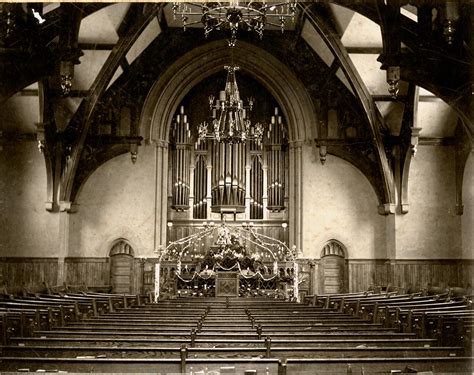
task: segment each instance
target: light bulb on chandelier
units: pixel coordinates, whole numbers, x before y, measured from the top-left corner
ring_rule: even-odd
[[[254,105],[254,98],[251,97],[247,99],[247,105],[240,99],[240,95],[237,84],[235,74],[239,66],[224,66],[227,71],[227,78],[225,90],[219,92],[219,99],[216,99],[213,94],[209,96],[209,105],[212,116],[212,120],[209,122],[203,121],[198,128],[198,143],[206,139],[212,139],[221,142],[233,144],[238,143],[244,143],[252,140],[260,144],[262,140],[264,129],[262,123],[256,123],[252,127],[248,115],[252,110]]]
[[[250,1],[241,3],[237,0],[232,0],[227,3],[221,2],[199,3],[177,2],[173,3],[173,12],[174,18],[181,15],[184,31],[189,26],[201,23],[203,24],[205,38],[214,30],[230,29],[231,37],[229,41],[229,47],[235,46],[237,35],[239,29],[256,32],[262,39],[264,28],[268,25],[274,26],[280,28],[283,34],[285,29],[287,19],[291,19],[293,23],[295,18],[297,1],[291,0],[267,4],[265,1],[259,2]]]

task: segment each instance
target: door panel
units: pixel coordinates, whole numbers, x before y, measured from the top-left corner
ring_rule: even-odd
[[[323,293],[327,294],[340,293],[344,292],[344,258],[336,255],[328,255],[322,258],[322,263]]]
[[[119,254],[111,256],[111,279],[112,291],[116,293],[131,293],[132,277],[132,273],[133,257],[127,254]]]

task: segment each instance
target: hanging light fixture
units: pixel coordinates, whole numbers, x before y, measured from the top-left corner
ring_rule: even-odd
[[[229,143],[244,143],[250,140],[261,142],[264,130],[262,124],[258,123],[252,126],[247,114],[252,111],[255,99],[251,97],[247,99],[248,105],[244,105],[243,100],[241,100],[236,80],[235,73],[240,67],[231,65],[224,68],[228,71],[225,90],[219,92],[219,99],[215,99],[214,95],[209,95],[209,105],[212,115],[212,119],[209,123],[205,121],[200,124],[198,128],[198,142],[208,139],[212,139],[218,142]]]
[[[198,3],[178,2],[173,3],[173,11],[174,17],[180,16],[185,30],[187,26],[203,23],[204,29],[204,33],[206,37],[214,30],[229,29],[231,32],[231,38],[229,41],[229,46],[234,46],[236,42],[237,32],[239,29],[257,32],[261,39],[266,25],[272,25],[280,28],[283,33],[288,18],[294,21],[296,10],[296,0],[288,0],[284,2],[266,3],[265,1],[259,2],[254,1],[239,3],[239,0],[232,0],[227,3],[221,2]]]

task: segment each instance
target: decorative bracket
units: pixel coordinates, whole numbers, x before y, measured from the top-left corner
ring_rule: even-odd
[[[400,152],[397,159],[397,169],[400,173],[399,178],[399,202],[402,214],[408,213],[409,204],[408,201],[408,187],[409,171],[412,158],[416,156],[419,140],[419,136],[422,129],[416,126],[417,124],[417,116],[419,93],[419,89],[415,84],[410,83],[408,88],[407,99],[402,119],[402,123],[400,133]]]

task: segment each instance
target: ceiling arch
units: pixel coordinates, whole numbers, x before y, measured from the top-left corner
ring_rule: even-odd
[[[205,78],[223,69],[231,60],[231,53],[226,41],[220,40],[205,44],[187,53],[167,69],[155,83],[151,89],[145,102],[140,120],[140,129],[145,140],[153,142],[167,141],[173,116],[178,106],[190,89]],[[288,122],[290,142],[310,140],[316,128],[317,116],[312,100],[303,85],[287,67],[269,53],[251,44],[240,41],[234,50],[234,62],[265,86],[278,103],[282,110]]]

